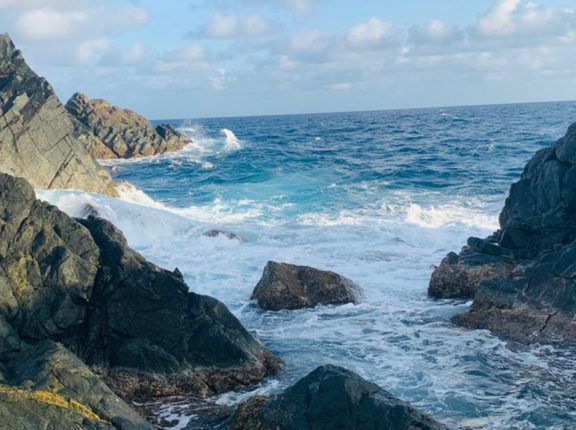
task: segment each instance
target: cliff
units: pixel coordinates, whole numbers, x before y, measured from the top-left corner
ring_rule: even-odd
[[[66,110],[47,81],[36,74],[26,63],[20,51],[16,49],[8,34],[1,34],[0,39],[0,171],[25,178],[36,188],[60,188],[75,189],[116,196],[115,186],[107,171],[100,167],[75,138],[73,125]]]

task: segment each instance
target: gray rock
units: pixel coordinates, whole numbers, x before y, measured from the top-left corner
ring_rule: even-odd
[[[75,93],[67,103],[66,107],[75,124],[75,134],[79,140],[94,157],[100,159],[128,158],[155,155],[180,150],[189,143],[189,139],[168,125],[160,125],[155,129],[150,122],[140,115],[130,110],[112,106],[107,101],[100,99],[91,99],[80,93]]]
[[[451,253],[433,273],[428,291],[433,297],[450,298],[475,298],[470,312],[454,317],[455,322],[466,327],[487,329],[507,338],[526,343],[571,343],[576,341],[576,270],[576,206],[576,123],[569,128],[565,136],[552,147],[539,151],[526,166],[520,180],[512,186],[500,216],[500,230],[485,240],[471,238],[459,255]]]
[[[362,295],[361,289],[350,280],[330,271],[323,271],[313,268],[269,261],[264,269],[263,274],[252,294],[252,299],[256,299],[259,307],[266,310],[278,311],[284,309],[297,309],[331,304],[336,305],[350,303],[358,304]]]
[[[50,84],[31,70],[7,34],[1,34],[0,39],[0,171],[12,175],[26,178],[35,188],[52,188],[77,189],[114,196],[118,195],[107,171],[100,167],[75,138],[73,132],[73,125],[64,107],[60,102]]]
[[[228,231],[217,229],[211,229],[202,234],[207,237],[215,238],[223,236],[230,240],[236,240],[241,243],[245,243],[246,241],[243,237],[236,233]]]
[[[400,400],[378,386],[345,369],[334,366],[321,366],[281,394],[273,398],[256,397],[241,405],[235,416],[230,430],[320,430],[331,429],[354,430],[438,430],[447,428],[407,403]]]
[[[80,416],[59,406],[62,397],[86,405],[106,422],[124,422],[116,428],[140,428],[134,414],[126,412],[122,403],[115,419],[113,407],[119,401],[80,361],[87,363],[118,393],[124,396],[187,395],[204,396],[260,382],[265,376],[279,372],[282,363],[252,337],[222,303],[210,297],[190,293],[181,276],[157,267],[129,248],[123,235],[110,222],[90,216],[85,220],[74,220],[53,206],[36,199],[32,187],[23,179],[0,173],[0,394],[18,407],[0,407],[0,416],[15,429],[22,422],[25,428],[36,428],[33,419],[50,421],[62,414],[62,428],[78,428],[71,424],[87,418],[82,407]],[[96,419],[82,428],[109,428]],[[46,386],[48,402],[35,392]],[[98,391],[100,397],[93,397],[89,389]],[[49,365],[39,364],[35,359],[46,361]],[[54,342],[60,342],[63,346],[54,347]],[[28,412],[37,405],[37,412]],[[19,416],[30,413],[29,418]]]

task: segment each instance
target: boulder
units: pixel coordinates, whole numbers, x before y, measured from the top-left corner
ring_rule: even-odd
[[[204,236],[214,238],[220,237],[224,237],[230,240],[236,240],[241,243],[245,243],[246,241],[243,237],[236,233],[228,231],[217,229],[212,229],[203,233]]]
[[[511,186],[510,192],[500,216],[500,230],[486,239],[471,238],[458,256],[452,252],[432,274],[429,290],[430,295],[437,298],[474,298],[473,304],[467,313],[453,317],[456,323],[466,327],[488,329],[506,338],[526,343],[573,343],[576,339],[576,275],[576,214],[576,123],[569,128],[565,136],[552,147],[541,150],[528,162],[519,181]]]
[[[73,120],[75,127],[75,136],[95,158],[102,159],[129,158],[155,155],[179,150],[188,144],[190,140],[170,126],[165,124],[154,128],[148,120],[135,112],[110,105],[107,101],[100,99],[90,99],[82,93],[75,93],[66,104],[66,108]]]
[[[0,396],[15,407],[0,407],[0,417],[13,428],[36,428],[35,420],[51,422],[61,416],[63,425],[50,428],[109,428],[109,423],[119,428],[141,428],[142,421],[106,387],[105,382],[126,398],[134,396],[179,395],[206,396],[256,383],[281,369],[282,363],[264,348],[218,300],[190,292],[181,275],[157,267],[129,248],[121,232],[108,222],[90,215],[84,220],[74,220],[53,206],[36,199],[32,187],[23,179],[0,173]],[[83,362],[95,369],[100,381]]]
[[[73,125],[66,110],[47,81],[36,74],[26,63],[21,53],[7,34],[1,34],[0,39],[0,171],[16,176],[24,177],[36,188],[52,188],[75,189],[116,196],[115,186],[107,171],[100,167],[75,138]]]
[[[338,429],[347,430],[438,430],[447,428],[429,416],[395,397],[375,384],[369,382],[352,372],[336,366],[323,366],[318,368],[281,394],[273,398],[261,397],[252,398],[240,406],[235,415],[230,430],[299,430],[303,429],[312,430]]]
[[[264,270],[261,278],[253,292],[252,299],[256,299],[259,307],[266,310],[278,311],[284,309],[296,309],[312,307],[319,305],[336,305],[350,303],[358,304],[362,295],[361,289],[349,279],[333,272],[320,270],[310,267],[294,265],[269,261]]]

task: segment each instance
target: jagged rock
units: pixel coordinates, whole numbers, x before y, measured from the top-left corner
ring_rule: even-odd
[[[85,220],[74,220],[53,206],[36,199],[32,187],[23,179],[0,173],[0,384],[6,384],[24,396],[25,402],[4,393],[19,406],[0,411],[9,423],[20,423],[17,414],[37,404],[38,395],[24,391],[48,381],[43,373],[31,373],[23,381],[13,379],[25,373],[33,363],[21,355],[31,350],[30,356],[40,357],[44,354],[38,350],[46,341],[59,342],[97,371],[122,395],[167,395],[180,394],[205,396],[255,383],[280,370],[282,363],[252,337],[222,303],[210,297],[190,293],[181,276],[157,267],[129,248],[123,235],[110,222],[90,216]],[[93,376],[75,357],[57,354],[60,358],[49,362],[60,363],[78,378],[71,387],[64,378],[46,388],[61,397],[78,391],[78,386],[94,386],[106,399],[92,402],[92,397],[81,398],[80,404],[88,404],[93,411],[103,411],[107,402],[118,402],[95,385]],[[68,429],[69,412],[42,403],[31,416],[51,420],[52,415],[62,412],[65,425],[57,428]],[[127,420],[123,428],[136,428],[132,417],[122,413],[120,418]],[[97,423],[85,428],[106,428]]]
[[[79,221],[88,228],[100,250],[99,269],[87,316],[90,326],[82,345],[80,355],[89,363],[114,368],[130,368],[135,370],[171,373],[196,369],[208,386],[215,392],[255,383],[279,369],[280,362],[264,349],[262,345],[252,337],[222,303],[210,297],[190,293],[187,286],[178,275],[154,266],[128,247],[122,233],[106,220],[90,217]]]
[[[321,366],[278,396],[272,398],[256,397],[241,405],[236,413],[230,430],[320,430],[331,429],[354,430],[438,430],[447,428],[409,404],[396,398],[375,384],[368,382],[352,372],[336,366]]]
[[[107,171],[101,168],[73,136],[73,124],[49,83],[32,71],[7,34],[1,34],[0,39],[0,171],[25,178],[36,188],[53,188],[76,189],[116,196],[114,185]]]
[[[252,299],[256,299],[259,307],[263,309],[276,311],[284,309],[296,309],[332,304],[358,303],[362,295],[361,289],[350,280],[330,271],[323,271],[313,268],[269,261],[264,269],[263,274],[252,294]]]
[[[112,106],[107,101],[100,99],[91,99],[80,93],[75,93],[66,104],[66,109],[74,120],[75,128],[75,134],[93,156],[100,159],[128,158],[155,155],[180,150],[189,143],[189,139],[175,130],[169,125],[160,125],[155,129],[150,122],[138,114],[130,110]]]
[[[211,229],[202,234],[207,237],[215,238],[223,236],[230,240],[236,240],[241,243],[245,243],[246,241],[243,237],[236,233],[228,231],[216,229]]]
[[[152,430],[152,426],[115,394],[73,354],[61,345],[47,340],[25,348],[2,361],[4,372],[0,374],[0,422],[4,428],[21,429],[32,429],[49,428],[66,430],[71,429]]]
[[[449,254],[432,275],[429,292],[434,297],[475,298],[470,311],[453,318],[456,323],[467,327],[488,329],[507,338],[522,342],[559,343],[576,341],[576,258],[576,131],[576,124],[572,124],[565,136],[552,147],[539,151],[527,165],[519,182],[513,184],[500,216],[500,230],[486,240],[471,238],[460,254]]]

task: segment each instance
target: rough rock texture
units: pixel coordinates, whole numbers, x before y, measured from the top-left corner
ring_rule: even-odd
[[[322,430],[331,429],[354,430],[437,430],[447,428],[406,403],[396,398],[375,384],[368,382],[352,372],[342,368],[333,366],[321,366],[275,398],[256,397],[241,405],[235,415],[231,430]]]
[[[48,82],[32,71],[7,34],[1,34],[0,39],[0,171],[25,178],[36,188],[59,188],[76,189],[117,196],[114,185],[107,171],[98,166],[89,153],[78,143],[73,134],[74,128],[69,116]]]
[[[142,421],[109,390],[80,360],[90,365],[119,393],[128,396],[185,394],[203,396],[255,383],[280,369],[281,363],[250,335],[223,304],[212,298],[191,293],[178,274],[160,269],[129,248],[122,234],[107,221],[90,216],[87,220],[74,220],[53,206],[35,199],[33,188],[23,179],[0,173],[0,397],[15,407],[5,407],[0,404],[0,417],[15,425],[22,422],[30,428],[36,428],[32,420],[57,420],[61,414],[64,425],[55,428],[78,428],[72,424],[84,420],[92,421],[84,428],[106,428],[109,422],[122,429],[141,428]],[[19,418],[33,409],[28,418]]]
[[[576,341],[576,123],[569,128],[566,135],[552,147],[539,151],[527,165],[519,182],[513,184],[500,217],[500,230],[486,240],[471,238],[458,256],[452,252],[432,274],[429,292],[433,297],[475,299],[470,311],[453,319],[457,324],[473,328],[484,328],[519,342],[559,343]]]
[[[269,261],[264,269],[262,277],[253,291],[252,299],[256,299],[259,307],[266,310],[298,309],[320,305],[354,303],[358,303],[362,295],[360,288],[351,281],[333,272],[319,270],[309,267]]]
[[[175,130],[169,125],[164,124],[154,128],[150,122],[138,114],[130,110],[112,106],[107,101],[100,99],[91,99],[80,93],[75,93],[66,104],[66,108],[74,120],[75,128],[75,134],[79,140],[95,158],[103,159],[128,158],[155,155],[180,150],[189,143],[189,139]]]

